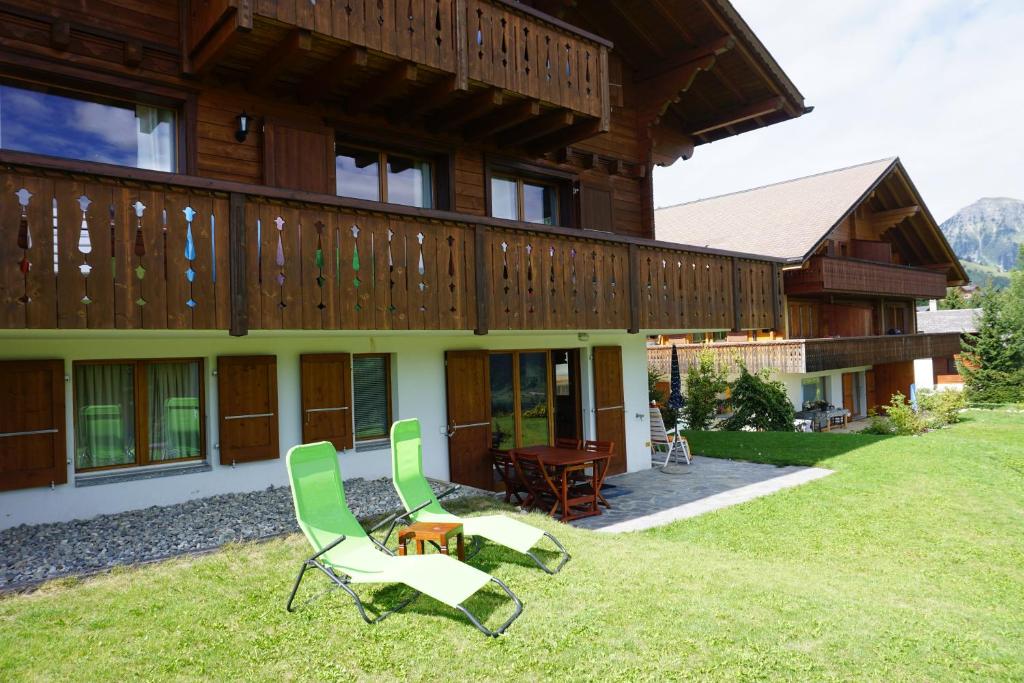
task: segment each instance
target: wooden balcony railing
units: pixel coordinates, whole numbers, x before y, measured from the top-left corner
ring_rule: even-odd
[[[732,372],[737,372],[741,363],[751,371],[770,369],[783,373],[806,373],[913,360],[923,358],[948,357],[960,353],[960,336],[956,333],[941,333],[840,338],[782,340],[676,345],[677,353],[682,371],[697,361],[702,348],[711,349],[722,367]],[[670,371],[671,346],[653,346],[648,348],[649,361],[666,377]]]
[[[790,295],[797,294],[843,293],[900,296],[922,298],[943,298],[946,291],[946,278],[944,273],[925,269],[837,257],[815,256],[810,259],[806,267],[785,272],[785,292]]]
[[[237,70],[242,67],[263,71],[269,68],[261,59],[252,60],[252,54],[264,51],[271,60],[292,59],[290,79],[303,72],[303,61],[313,70],[308,74],[321,81],[331,76],[330,61],[323,63],[321,58],[352,46],[371,51],[382,58],[416,64],[434,73],[417,78],[427,83],[437,75],[453,76],[453,91],[466,91],[471,85],[493,88],[579,115],[578,124],[593,123],[591,135],[608,129],[610,110],[608,83],[608,41],[523,5],[505,0],[243,0],[190,0],[186,33],[187,69],[200,72],[222,62]],[[373,80],[387,77],[379,60],[367,66],[366,75]],[[305,50],[294,50],[299,40],[306,40]]]
[[[59,160],[2,151],[0,163],[0,329],[228,329],[235,335],[254,329],[474,330],[615,329],[666,331],[771,326],[780,313],[778,264],[717,252],[678,249],[669,244],[583,230],[550,227],[178,175]]]

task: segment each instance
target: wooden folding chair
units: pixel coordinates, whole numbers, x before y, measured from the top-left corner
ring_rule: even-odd
[[[512,450],[509,455],[519,479],[527,489],[528,495],[522,506],[531,511],[540,505],[549,506],[548,514],[553,517],[559,504],[558,488],[547,469],[534,457],[522,454]]]
[[[491,449],[490,453],[494,470],[505,487],[505,503],[511,503],[514,497],[517,505],[523,505],[529,494],[529,490],[519,476],[509,453],[496,449]]]
[[[615,452],[615,445],[613,441],[585,440],[582,443],[582,450],[589,452],[606,454],[613,456]],[[599,491],[596,494],[600,504],[610,509],[612,507]],[[588,475],[584,483],[589,485],[590,475]],[[604,478],[605,472],[601,472],[600,477],[602,482]],[[609,463],[607,461],[604,466],[606,472]]]

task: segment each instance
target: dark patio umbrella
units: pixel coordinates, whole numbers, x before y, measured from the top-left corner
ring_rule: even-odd
[[[670,385],[670,394],[668,398],[667,405],[669,408],[678,410],[683,407],[684,401],[681,392],[681,384],[680,369],[676,346],[673,344],[671,356]]]

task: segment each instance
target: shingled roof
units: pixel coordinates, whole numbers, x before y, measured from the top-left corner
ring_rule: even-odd
[[[799,261],[810,255],[824,235],[845,218],[884,177],[898,160],[889,158],[760,187],[655,210],[656,239],[690,245],[742,252]]]

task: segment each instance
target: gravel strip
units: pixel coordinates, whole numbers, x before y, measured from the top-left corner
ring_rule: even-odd
[[[289,486],[281,486],[255,492],[218,495],[169,506],[154,506],[140,510],[100,516],[91,519],[38,525],[22,525],[0,531],[0,591],[20,588],[64,576],[96,573],[116,566],[150,562],[178,555],[209,551],[230,542],[261,540],[299,531],[295,520]],[[395,512],[401,505],[389,478],[369,480],[357,478],[345,481],[346,498],[353,513],[361,520]],[[489,494],[469,487],[464,487],[448,498]],[[437,493],[448,487],[448,483],[430,482]]]

